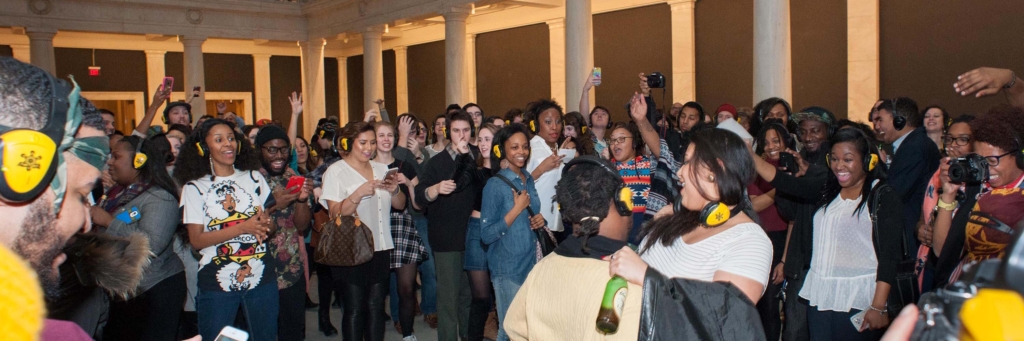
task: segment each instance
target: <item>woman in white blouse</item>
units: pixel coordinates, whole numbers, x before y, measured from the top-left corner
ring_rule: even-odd
[[[657,218],[647,225],[642,243],[641,259],[666,276],[711,281],[729,282],[739,288],[755,304],[760,298],[767,282],[772,258],[772,244],[756,221],[757,214],[750,203],[745,188],[754,178],[754,166],[746,144],[734,133],[719,129],[709,129],[695,132],[685,154],[685,158],[677,174],[681,182],[681,202],[664,210],[675,211],[667,216]],[[714,211],[703,216],[703,210]],[[720,206],[718,210],[710,210],[716,205]]]
[[[877,197],[873,198],[874,191],[885,188],[885,165],[880,162],[874,141],[857,129],[840,129],[831,140],[832,149],[827,158],[831,172],[822,198],[813,219],[813,237],[811,265],[799,295],[808,301],[807,317],[811,340],[877,340],[890,321],[886,306],[891,284],[895,281],[903,228],[902,202],[895,190],[880,190]],[[855,326],[850,318],[863,312],[859,317],[863,322]],[[871,213],[876,214],[878,226],[873,228]]]
[[[390,250],[394,248],[390,225],[390,208],[404,209],[406,202],[405,195],[398,190],[397,182],[393,177],[385,178],[389,166],[371,160],[376,150],[376,140],[373,126],[364,122],[354,122],[345,126],[334,142],[344,159],[329,166],[324,176],[323,193],[320,198],[320,204],[327,208],[331,217],[356,215],[373,233],[374,255],[368,263],[349,267],[331,267],[332,277],[339,280],[343,301],[344,312],[341,325],[344,340],[354,341],[371,340],[383,340],[385,323],[384,300],[389,288]]]

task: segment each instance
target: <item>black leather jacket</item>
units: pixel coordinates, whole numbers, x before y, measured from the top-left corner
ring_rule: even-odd
[[[736,287],[730,283],[668,278],[649,266],[645,277],[639,335],[638,341],[652,340],[766,340],[759,316],[754,304]]]

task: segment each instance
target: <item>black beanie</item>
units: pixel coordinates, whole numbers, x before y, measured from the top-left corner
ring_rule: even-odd
[[[259,129],[256,138],[256,147],[261,148],[264,144],[268,142],[276,139],[280,139],[285,140],[288,145],[291,143],[286,132],[280,127],[276,125],[267,125]]]

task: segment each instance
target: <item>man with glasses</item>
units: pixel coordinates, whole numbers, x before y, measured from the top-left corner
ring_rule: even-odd
[[[269,250],[272,257],[280,262],[277,273],[277,284],[279,291],[278,340],[303,340],[305,327],[305,304],[306,290],[304,270],[306,266],[304,239],[304,233],[310,224],[312,217],[312,212],[308,200],[313,189],[311,181],[306,181],[303,185],[287,188],[290,178],[297,175],[288,165],[290,145],[288,136],[282,128],[276,125],[267,125],[260,130],[256,137],[256,145],[260,150],[261,171],[271,189],[273,205],[266,208],[277,225],[277,232],[272,236],[274,248]]]

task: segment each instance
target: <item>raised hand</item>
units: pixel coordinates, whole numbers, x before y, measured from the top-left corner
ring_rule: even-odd
[[[172,89],[168,87],[169,88],[164,88],[163,84],[161,83],[159,90],[154,93],[152,103],[151,101],[151,106],[154,105],[158,106],[163,104],[163,102],[167,100],[170,96]]]
[[[380,109],[384,109],[385,105],[385,101],[382,99],[378,99],[373,102],[376,103]]]
[[[976,98],[995,94],[1003,90],[1004,86],[1012,83],[1016,78],[1012,70],[987,67],[981,67],[969,71],[958,76],[954,86],[956,92],[963,96],[974,94]]]
[[[376,109],[371,109],[364,114],[364,122],[372,122],[376,121],[376,120],[379,115],[378,110]]]
[[[594,85],[594,76],[593,72],[590,72],[584,84],[583,92],[584,91],[589,91]]]
[[[224,102],[220,102],[216,103],[216,108],[218,113],[223,114],[227,109],[227,104]]]
[[[288,98],[292,111],[292,115],[297,115],[303,113],[303,105],[302,100],[301,93],[295,92],[293,91],[291,95]]]
[[[646,97],[650,95],[650,88],[647,82],[647,78],[645,74],[640,72],[638,76],[640,80],[639,84],[641,92],[642,93],[644,97]]]
[[[412,130],[413,125],[415,125],[415,120],[410,116],[404,116],[399,120],[398,129],[400,136],[404,136],[409,137],[410,133]],[[410,138],[414,140],[416,138]]]
[[[635,93],[631,99],[630,108],[630,115],[632,119],[636,122],[643,122],[647,121],[646,115],[648,111],[646,101],[639,93]],[[646,84],[646,81],[643,83]]]

